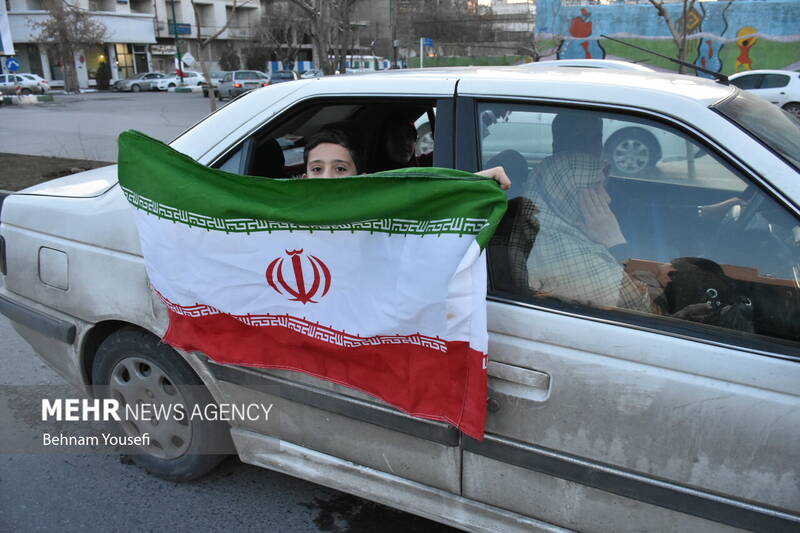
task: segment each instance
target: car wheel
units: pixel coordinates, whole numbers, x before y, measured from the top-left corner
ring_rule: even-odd
[[[659,143],[652,134],[639,128],[632,127],[622,129],[616,132],[607,140],[604,148],[605,156],[611,165],[612,173],[630,176],[636,176],[653,168],[661,157],[661,153]]]
[[[140,85],[136,84],[133,84],[131,87],[131,91],[133,92],[137,92],[137,93],[141,91],[141,89]]]
[[[168,86],[168,88],[173,88],[177,86],[173,83],[169,83]]]
[[[24,88],[20,91],[22,95],[29,95],[31,94],[31,90],[27,88]]]
[[[783,109],[789,113],[800,119],[800,103],[794,102],[784,104]]]
[[[147,421],[127,421],[123,415],[119,425],[125,434],[134,437],[149,433],[150,445],[140,448],[140,453],[130,456],[135,463],[157,477],[174,481],[186,481],[198,478],[207,473],[227,456],[220,451],[232,451],[229,428],[225,422],[207,420],[188,416],[197,405],[201,410],[214,401],[200,379],[186,362],[172,349],[150,333],[133,328],[123,328],[110,335],[99,347],[92,368],[92,378],[99,396],[116,399],[123,410],[125,405],[149,404],[184,405],[186,416],[181,420],[176,417]]]

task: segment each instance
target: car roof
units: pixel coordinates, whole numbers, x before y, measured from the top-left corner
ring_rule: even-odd
[[[380,72],[307,79],[302,83],[317,83],[321,92],[342,93],[372,93],[420,95],[426,93],[424,82],[444,79],[459,80],[458,92],[465,95],[466,86],[480,84],[482,88],[480,94],[488,96],[524,96],[548,99],[563,99],[621,105],[631,105],[664,111],[664,104],[653,100],[656,96],[671,100],[691,100],[707,106],[731,95],[737,88],[699,77],[670,73],[590,68],[557,68],[521,69],[517,66],[504,67],[461,67],[389,70]],[[411,83],[401,83],[406,79]]]
[[[524,68],[571,67],[569,68],[577,67],[600,68],[625,70],[648,71],[654,71],[656,70],[648,66],[627,61],[602,59],[564,59],[560,60],[550,60],[527,63],[518,66]]]
[[[793,75],[800,76],[800,72],[787,70],[758,69],[760,70],[752,70],[744,72],[737,73],[729,76],[729,79],[733,79],[747,75],[758,74],[776,74]]]

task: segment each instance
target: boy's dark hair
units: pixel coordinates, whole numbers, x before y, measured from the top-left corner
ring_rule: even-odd
[[[363,172],[365,169],[364,157],[365,158],[363,147],[358,132],[358,128],[353,122],[345,121],[325,125],[318,132],[310,136],[306,143],[303,156],[304,164],[307,168],[309,152],[319,145],[325,143],[336,144],[345,147],[350,153],[352,159],[355,164],[357,173]]]

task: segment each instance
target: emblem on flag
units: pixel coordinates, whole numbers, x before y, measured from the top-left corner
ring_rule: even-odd
[[[324,297],[328,293],[331,283],[331,276],[330,271],[326,264],[316,256],[308,255],[305,258],[313,273],[313,280],[307,289],[301,256],[304,249],[285,251],[291,259],[292,272],[294,276],[294,287],[287,282],[284,272],[284,257],[279,257],[273,260],[269,265],[266,271],[266,279],[269,285],[279,294],[283,294],[278,286],[282,287],[286,293],[294,297],[289,300],[304,303],[318,303],[313,299],[324,283],[320,297]]]

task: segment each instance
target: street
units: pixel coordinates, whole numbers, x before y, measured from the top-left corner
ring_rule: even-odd
[[[145,92],[137,93],[121,93],[102,92],[74,95],[54,95],[54,101],[31,105],[4,106],[0,111],[0,144],[2,152],[115,162],[117,153],[117,137],[123,130],[134,129],[166,142],[170,141],[210,112],[209,101],[199,93]]]
[[[164,481],[151,476],[118,454],[84,453],[7,453],[0,437],[0,531],[216,531],[353,532],[435,532],[456,530],[292,477],[241,463],[233,456],[200,481],[182,484]],[[5,106],[0,111],[0,144],[3,152],[111,161],[116,160],[116,137],[123,130],[136,129],[167,142],[209,113],[208,100],[198,93],[100,93],[56,97],[55,102],[38,105]],[[28,386],[34,395],[46,391],[64,391],[65,381],[36,357],[29,345],[13,330],[8,320],[0,314],[0,362],[5,370],[0,378],[0,421],[6,441],[26,430],[40,429],[39,404],[7,401]]]

